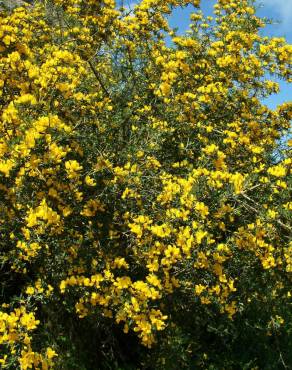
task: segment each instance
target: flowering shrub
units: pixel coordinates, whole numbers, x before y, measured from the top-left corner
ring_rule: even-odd
[[[218,0],[214,7],[214,17],[203,17],[198,0],[143,0],[131,10],[121,7],[112,0],[53,0],[39,1],[1,12],[0,25],[0,155],[0,256],[2,277],[0,323],[1,366],[5,369],[66,369],[172,369],[183,368],[226,369],[286,368],[291,360],[288,350],[291,340],[291,314],[289,309],[292,263],[291,227],[291,159],[289,133],[292,104],[285,103],[272,110],[261,99],[279,91],[279,84],[269,79],[275,77],[291,82],[291,48],[284,39],[263,37],[260,32],[267,21],[256,16],[252,0]],[[190,5],[194,7],[189,32],[179,35],[169,27],[167,20],[174,7]]]

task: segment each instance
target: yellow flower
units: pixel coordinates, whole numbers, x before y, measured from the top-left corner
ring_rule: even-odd
[[[31,295],[33,295],[35,291],[33,287],[31,286],[29,286],[26,290],[26,294]]]
[[[65,162],[65,168],[67,172],[69,178],[72,179],[78,177],[78,173],[83,167],[75,160],[70,160]]]
[[[48,347],[46,353],[48,359],[51,359],[59,355],[50,347]]]
[[[195,285],[195,291],[196,295],[201,295],[201,293],[207,288],[203,285],[199,284],[200,285]]]
[[[209,210],[207,206],[202,202],[197,202],[195,206],[195,208],[200,214],[202,218],[207,218],[205,217],[209,214]]]
[[[287,169],[284,167],[280,165],[275,166],[271,167],[268,169],[268,173],[276,177],[284,177],[286,174]]]
[[[201,244],[202,240],[208,233],[205,231],[200,230],[195,233],[196,241],[199,244]]]
[[[85,178],[85,183],[89,186],[95,186],[96,184],[96,183],[88,174]]]

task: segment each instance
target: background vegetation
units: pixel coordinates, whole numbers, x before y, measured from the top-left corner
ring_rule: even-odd
[[[0,20],[0,260],[1,287],[0,334],[0,362],[3,369],[210,369],[287,369],[291,364],[291,281],[292,259],[291,228],[291,156],[289,134],[292,104],[286,103],[273,110],[263,104],[262,99],[280,90],[275,78],[291,81],[291,48],[284,39],[263,37],[259,32],[268,20],[258,18],[252,0],[218,0],[214,8],[214,17],[203,17],[198,0],[143,0],[131,11],[110,0],[42,0],[14,7],[2,5]],[[175,7],[189,5],[194,7],[189,33],[179,35],[167,25],[167,17]]]

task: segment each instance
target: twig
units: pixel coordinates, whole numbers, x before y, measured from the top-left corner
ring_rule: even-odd
[[[279,225],[287,230],[292,231],[292,228],[285,224],[279,220],[275,220],[276,223],[279,224]],[[245,194],[243,193],[240,194],[246,199],[252,202],[257,206],[260,208],[261,206]],[[256,213],[258,214],[259,212],[259,210],[255,208],[248,204],[244,204],[247,206]]]
[[[88,60],[89,65],[91,69],[99,83],[103,91],[107,97],[110,97],[110,95],[108,91],[102,81],[99,75],[94,66],[90,60]]]

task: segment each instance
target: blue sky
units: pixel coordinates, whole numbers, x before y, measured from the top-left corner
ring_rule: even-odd
[[[285,37],[288,43],[292,44],[292,0],[257,0],[258,9],[257,14],[262,17],[266,17],[274,20],[275,24],[266,26],[262,33],[268,36]],[[173,13],[169,20],[172,27],[177,27],[179,33],[184,33],[188,28],[190,22],[188,17],[193,10],[190,6],[183,9],[177,8]],[[269,107],[274,108],[278,105],[286,101],[292,101],[292,85],[279,80],[281,89],[279,94],[274,94],[264,101]],[[214,0],[201,0],[201,8],[206,15],[212,15]],[[140,1],[135,0],[125,0],[124,4],[133,4]]]

